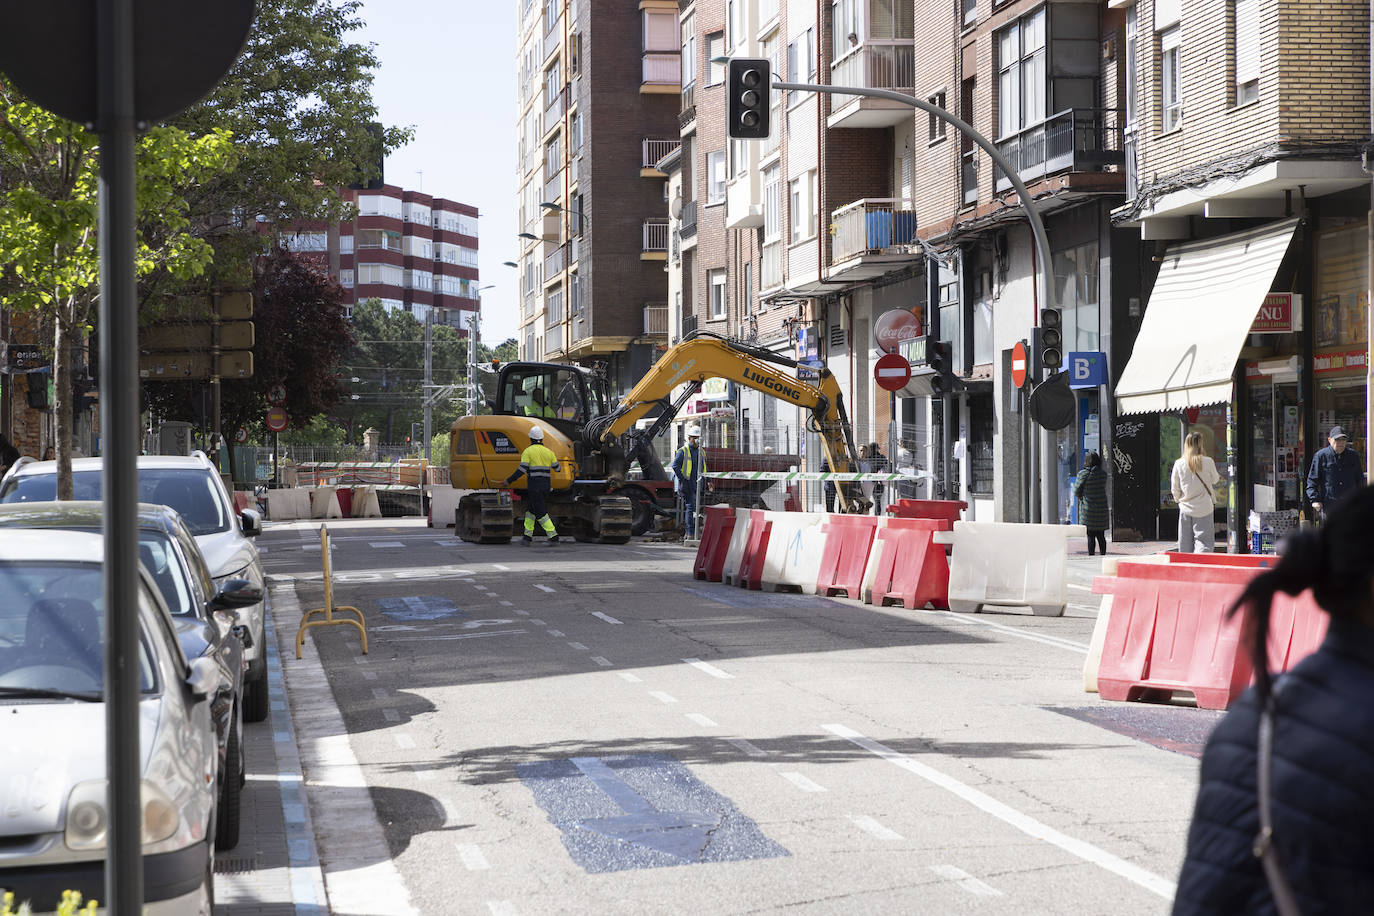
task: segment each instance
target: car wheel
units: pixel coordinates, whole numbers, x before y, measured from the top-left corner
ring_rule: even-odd
[[[251,667],[244,682],[244,720],[250,722],[259,722],[264,720],[268,717],[269,709],[269,696],[267,672],[267,667],[264,659],[260,670],[255,677]]]
[[[242,776],[240,737],[238,725],[236,721],[231,727],[226,750],[226,767],[230,769],[221,780],[218,804],[215,844],[216,851],[233,849],[239,843]]]

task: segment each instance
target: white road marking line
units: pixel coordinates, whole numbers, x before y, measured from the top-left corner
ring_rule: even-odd
[[[604,657],[598,656],[593,656],[591,660],[599,666],[608,667],[612,664],[609,660]]]
[[[678,702],[676,698],[665,692],[659,691],[650,691],[650,695],[665,704],[672,704]]]
[[[403,749],[413,749],[417,746],[414,738],[407,733],[398,733],[393,737],[397,746]]]
[[[562,637],[566,635],[565,633],[559,630],[551,629],[547,631],[551,636],[556,637]]]
[[[760,748],[748,740],[740,738],[725,738],[724,740],[748,756],[755,757],[763,757],[768,756],[768,752]]]
[[[619,677],[628,682],[635,683],[642,682],[641,678],[629,672],[620,672]]]
[[[781,772],[780,775],[795,786],[803,791],[816,793],[827,791],[826,788],[814,782],[800,773],[792,771]]]
[[[585,651],[589,648],[587,646],[579,642],[570,641],[566,644],[572,648],[579,651]]]
[[[623,622],[607,614],[600,612],[592,612],[591,615],[611,624],[618,625],[623,625]]]
[[[711,728],[720,727],[717,723],[705,715],[700,713],[687,713],[686,716],[689,720],[704,727]]]
[[[377,672],[367,671],[362,671],[361,674],[364,679],[369,680],[377,680],[378,676]]]
[[[961,869],[951,865],[934,865],[930,867],[933,872],[951,881],[963,889],[975,895],[988,897],[1001,896],[1001,891],[974,877]]]
[[[392,641],[435,641],[469,639],[528,633],[527,629],[517,629],[499,630],[459,635],[436,635],[417,637],[396,637]]]
[[[451,799],[438,797],[433,797],[432,801],[435,808],[440,815],[444,817],[446,825],[455,824],[459,821],[459,813],[456,805]]]
[[[733,679],[735,676],[726,672],[715,666],[695,658],[685,658],[681,660],[697,669],[717,678],[724,679]]]
[[[377,542],[368,542],[368,546],[375,549],[386,548],[401,548],[405,546],[401,541],[379,541]]]
[[[1153,873],[1093,845],[1063,833],[960,781],[871,739],[842,724],[828,724],[824,729],[869,751],[949,792],[1033,838],[1044,840],[1083,860],[1116,874],[1166,899],[1172,899],[1177,889],[1176,883]]]
[[[384,708],[382,712],[385,720],[392,723],[399,723],[402,718],[399,712],[392,708]]]
[[[539,626],[544,626],[547,624],[544,620],[537,618],[532,618],[528,619],[531,624]]]
[[[556,592],[554,588],[546,586],[542,584],[535,584],[535,587],[545,592],[550,593]]]
[[[865,815],[849,815],[849,820],[865,832],[879,839],[892,841],[904,839],[900,834],[884,826],[873,817]]]
[[[941,615],[947,619],[981,625],[1020,638],[1067,650],[1078,652],[1086,655],[1089,650],[1089,645],[1057,637],[1032,632],[1002,624],[970,614],[944,611],[930,611],[926,613]]]
[[[510,567],[500,564],[493,564],[493,567],[498,570],[505,571],[509,571]]]
[[[517,609],[514,612],[518,615],[527,617],[530,616],[530,611]],[[503,605],[510,606],[510,602],[502,602]]]
[[[382,700],[389,698],[390,694],[389,689],[377,687],[379,688],[372,688],[372,693],[375,699]]]
[[[421,764],[413,764],[411,768],[415,776],[418,781],[432,781],[436,779],[436,775],[432,770]]]
[[[474,844],[458,844],[457,849],[460,861],[466,869],[472,871],[489,869],[490,865],[479,847]]]
[[[370,662],[366,655],[358,655],[360,656],[355,656],[353,660],[355,664],[360,665],[366,665]]]
[[[512,602],[506,600],[502,600],[498,603],[503,606],[510,607],[512,606]],[[528,614],[528,612],[517,611],[517,613],[521,613]]]
[[[483,591],[489,591],[488,587],[484,585],[476,583],[473,583],[475,589]]]
[[[1083,585],[1076,583],[1066,583],[1068,588],[1091,592],[1093,587]]]
[[[518,916],[519,911],[511,901],[505,900],[488,900],[487,907],[492,916]]]

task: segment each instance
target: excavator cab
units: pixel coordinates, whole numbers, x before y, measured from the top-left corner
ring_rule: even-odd
[[[501,366],[494,412],[499,415],[526,416],[547,420],[574,439],[579,439],[582,426],[591,419],[607,412],[605,384],[588,369],[578,366],[548,363],[512,362]]]

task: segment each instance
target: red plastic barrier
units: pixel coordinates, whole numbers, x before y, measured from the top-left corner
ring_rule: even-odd
[[[1170,563],[1187,563],[1201,565],[1209,565],[1254,568],[1269,568],[1275,565],[1278,558],[1273,555],[1212,553],[1180,553],[1176,551],[1168,551],[1166,555]]]
[[[1280,593],[1276,595],[1272,606],[1268,647],[1269,666],[1271,671],[1287,671],[1318,648],[1325,637],[1330,617],[1316,605],[1310,589],[1295,597]]]
[[[937,609],[948,609],[949,565],[942,548],[933,542],[934,531],[927,528],[899,526],[879,529],[876,538],[883,543],[875,560],[876,570],[868,602],[882,607],[890,601],[896,601],[908,609],[923,608],[928,604]]]
[[[342,516],[346,518],[352,517],[352,503],[353,489],[346,487],[340,487],[335,490]]]
[[[233,491],[232,496],[234,513],[238,514],[245,508],[251,507],[256,507],[256,503],[253,493],[246,491]]]
[[[961,500],[928,500],[898,499],[887,507],[887,513],[894,518],[932,518],[947,520],[950,526],[944,530],[952,530],[952,523],[960,519],[962,511],[966,509],[968,504]]]
[[[837,591],[843,592],[849,598],[858,599],[862,597],[862,583],[865,569],[879,519],[875,516],[832,514],[826,517],[822,527],[826,537],[816,587],[818,595],[827,596]]]
[[[761,590],[761,577],[767,552],[769,537],[771,533],[771,521],[764,520],[764,510],[751,510],[748,538],[740,566],[739,574],[735,584],[739,587],[754,590]]]
[[[1151,692],[1192,692],[1200,708],[1226,709],[1251,681],[1252,668],[1244,652],[1240,650],[1241,618],[1227,616],[1227,609],[1258,570],[1250,567],[1180,563],[1156,564],[1121,562],[1116,577],[1097,577],[1093,592],[1114,596],[1098,673],[1099,695],[1106,700],[1137,700]]]
[[[703,508],[704,518],[702,536],[699,543],[693,570],[695,578],[715,582],[722,581],[723,567],[733,532],[736,516],[733,508],[726,506],[707,506]]]

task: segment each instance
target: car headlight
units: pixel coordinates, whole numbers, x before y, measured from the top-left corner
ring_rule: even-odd
[[[107,807],[108,784],[106,780],[91,780],[80,783],[72,789],[68,799],[65,833],[65,843],[70,850],[87,850],[102,849],[106,846],[109,822]],[[160,842],[174,835],[180,826],[180,814],[171,799],[155,785],[145,780],[141,782],[142,816],[141,840],[144,845]]]

